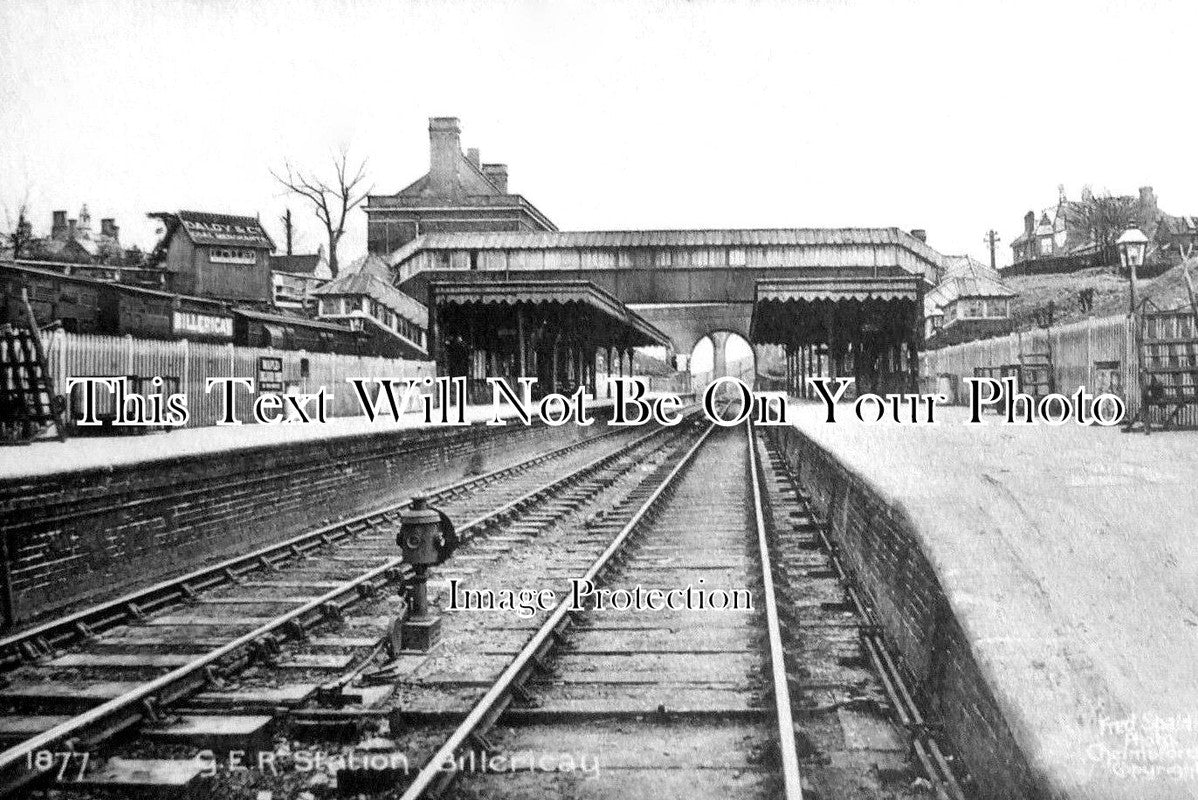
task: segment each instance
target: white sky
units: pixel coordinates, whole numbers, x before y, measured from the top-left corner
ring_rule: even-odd
[[[89,204],[94,220],[115,215],[126,243],[153,244],[155,224],[144,213],[183,208],[261,215],[278,241],[284,199],[266,170],[286,158],[318,165],[342,142],[368,158],[377,193],[397,190],[427,170],[427,117],[450,114],[462,118],[464,147],[481,147],[483,159],[509,163],[511,184],[564,229],[890,225],[926,228],[936,249],[985,257],[983,234],[996,226],[1004,262],[1025,210],[1054,203],[1059,183],[1075,197],[1084,183],[1123,194],[1150,183],[1170,213],[1198,214],[1198,163],[1192,131],[1193,36],[1198,27],[1198,3],[1021,2],[615,3],[182,2],[4,0],[0,5],[0,201],[11,208],[28,187],[38,233],[48,230],[50,210]],[[364,249],[365,217],[358,211],[340,253],[345,261]],[[300,251],[313,250],[321,238],[304,207],[291,201],[301,226]]]

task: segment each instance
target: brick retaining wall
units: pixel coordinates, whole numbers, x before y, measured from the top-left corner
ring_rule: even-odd
[[[503,427],[408,429],[160,460],[118,468],[61,473],[43,478],[0,482],[0,528],[4,533],[11,578],[12,619],[20,623],[86,600],[130,590],[380,506],[405,500],[417,491],[459,480],[469,471],[489,471],[579,439],[609,432],[604,409],[596,410],[597,423],[587,428],[510,425]]]
[[[825,449],[794,428],[763,428],[786,458],[821,515],[829,519],[829,538],[840,550],[844,562],[873,607],[890,645],[900,655],[905,675],[929,721],[941,723],[954,750],[964,760],[976,784],[977,797],[995,800],[1034,799],[1043,796],[974,658],[969,642],[950,608],[943,589],[922,548],[914,525],[902,510],[887,502]]]

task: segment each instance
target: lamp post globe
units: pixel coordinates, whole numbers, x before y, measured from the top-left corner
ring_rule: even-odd
[[[1134,269],[1143,266],[1148,240],[1144,233],[1138,227],[1129,227],[1119,238],[1116,243],[1123,267],[1131,273]]]
[[[1143,266],[1147,250],[1148,240],[1144,233],[1137,227],[1129,227],[1119,238],[1116,242],[1123,268],[1127,271],[1130,283],[1129,306],[1130,313],[1134,316],[1136,308],[1137,272],[1138,268]]]

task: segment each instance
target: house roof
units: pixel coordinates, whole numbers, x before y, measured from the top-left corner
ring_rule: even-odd
[[[313,294],[339,296],[344,295],[369,296],[409,320],[422,326],[427,326],[427,310],[425,306],[370,272],[358,272],[341,276],[315,290]]]
[[[211,306],[225,311],[228,307],[227,302],[211,298],[180,294],[121,282],[105,280],[74,274],[67,274],[59,270],[46,268],[51,265],[72,268],[83,266],[96,266],[53,262],[44,262],[47,266],[37,266],[38,262],[23,260],[19,262],[9,260],[0,263],[0,267],[12,269],[27,273],[57,278],[62,280],[98,286],[112,287],[122,292],[155,296],[162,298],[175,298],[190,303]],[[119,269],[114,267],[103,267],[107,269]]]
[[[997,272],[986,265],[967,255],[944,256],[945,268],[945,278],[925,295],[925,317],[947,303],[962,297],[1012,297],[1018,294],[1002,282]],[[929,306],[934,310],[929,312]]]
[[[318,254],[288,255],[271,255],[271,270],[293,274],[311,274],[316,270],[320,263],[322,255]]]
[[[146,216],[161,219],[167,226],[167,233],[162,242],[168,241],[178,230],[182,229],[194,244],[206,246],[231,246],[271,250],[275,249],[273,242],[259,220],[255,217],[191,211],[153,212]]]
[[[390,267],[382,257],[372,254],[367,254],[352,261],[342,269],[341,274],[346,275],[357,273],[363,273],[372,274],[384,281],[390,283],[391,271]]]
[[[934,302],[936,306],[940,306],[963,297],[1015,297],[1017,293],[1006,286],[999,280],[986,276],[964,275],[948,277],[927,294],[927,298]]]
[[[968,255],[945,255],[943,259],[944,273],[945,277],[954,276],[971,276],[988,277],[995,280],[999,279],[998,272]]]
[[[233,308],[232,312],[235,316],[239,316],[264,323],[282,325],[297,325],[303,327],[346,333],[354,333],[351,329],[343,325],[327,322],[319,321],[304,317],[255,311],[249,309]]]

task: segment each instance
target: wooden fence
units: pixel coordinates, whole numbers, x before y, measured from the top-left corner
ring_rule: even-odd
[[[46,336],[47,354],[56,392],[65,395],[67,377],[135,375],[144,378],[175,378],[179,384],[171,389],[187,393],[190,414],[188,428],[215,424],[221,409],[222,400],[216,388],[210,394],[204,389],[208,377],[247,377],[259,380],[259,357],[270,357],[281,362],[282,370],[278,378],[288,392],[312,393],[324,385],[333,396],[329,412],[334,416],[354,416],[361,411],[354,388],[345,382],[349,377],[411,379],[433,376],[433,362],[234,346],[230,344],[195,343],[184,340],[170,341],[69,333],[58,330]],[[240,416],[246,422],[252,421],[247,402]]]
[[[920,369],[925,385],[924,390],[946,392],[955,397],[967,397],[961,378],[973,377],[975,368],[1020,364],[1021,357],[1048,354],[1052,365],[1054,391],[1068,395],[1083,386],[1092,394],[1107,392],[1123,397],[1133,415],[1140,406],[1137,362],[1131,324],[1125,315],[1098,318],[1089,318],[1083,321],[970,342],[921,353]]]

